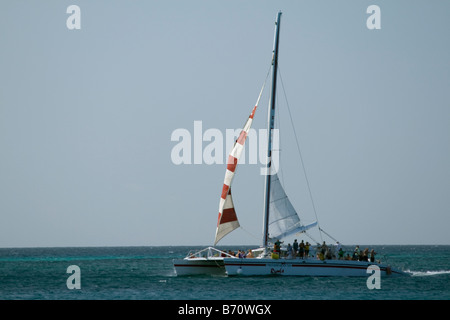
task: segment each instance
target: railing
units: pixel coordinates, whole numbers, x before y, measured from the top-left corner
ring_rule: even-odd
[[[213,247],[208,247],[206,248],[196,252],[190,251],[188,254],[185,259],[205,258],[207,259],[215,257],[223,257],[236,258],[236,257],[231,255],[224,251],[217,249]]]

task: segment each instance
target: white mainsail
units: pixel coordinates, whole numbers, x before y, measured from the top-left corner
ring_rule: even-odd
[[[305,231],[317,225],[317,221],[307,225],[303,225],[300,220],[299,216],[285,192],[281,184],[277,174],[272,174],[271,179],[270,199],[269,208],[269,237],[272,239],[281,239],[296,233]]]

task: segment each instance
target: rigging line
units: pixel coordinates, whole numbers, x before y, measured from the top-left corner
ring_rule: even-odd
[[[292,117],[289,105],[287,98],[287,96],[282,78],[281,73],[280,67],[278,65],[279,74],[283,91],[284,93],[285,98],[287,107],[289,113],[291,124],[293,129],[296,142],[302,166],[305,179],[308,189],[313,209],[319,229],[319,231],[321,230],[318,218],[315,204],[310,186],[309,180],[307,176],[305,167],[302,155],[300,148],[298,139]],[[320,231],[320,236],[322,241],[323,241],[321,232]]]
[[[305,231],[304,230],[305,235],[306,235],[314,242],[319,245],[321,244],[316,240],[308,233]]]
[[[319,227],[319,230],[324,233],[330,238],[336,242],[338,242],[338,240],[333,237],[324,230],[323,229]],[[342,246],[342,243],[341,244]]]
[[[260,239],[259,235],[258,237],[253,234],[241,226],[240,225],[240,229],[241,229],[245,232],[252,237],[257,240],[261,240]]]
[[[262,86],[256,102],[255,107],[257,107],[258,106],[264,90],[266,83],[270,73],[271,67],[271,65],[270,65],[265,78],[264,82]],[[248,121],[247,119],[245,123]],[[241,127],[244,128],[244,127],[245,126]],[[237,139],[235,142],[236,143]]]
[[[271,65],[270,65],[268,70],[262,87],[260,92],[256,103],[255,106],[258,106],[263,92],[268,78],[270,73],[271,67]]]
[[[278,150],[273,149],[273,151],[277,151],[278,153],[278,169],[276,173],[279,177],[280,178],[278,178],[282,187],[284,188],[284,182],[283,167],[281,163],[282,162],[281,158],[281,151],[282,147],[281,145],[283,140],[281,138],[281,133],[279,129],[281,128],[281,124],[279,110],[278,104],[279,106],[279,104],[276,100],[276,106],[275,111],[277,114],[275,118],[275,125],[278,129]]]

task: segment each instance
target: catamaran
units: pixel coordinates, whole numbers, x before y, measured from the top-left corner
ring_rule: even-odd
[[[289,236],[304,233],[311,228],[316,227],[323,231],[318,225],[317,221],[305,225],[300,219],[298,214],[289,199],[272,164],[273,131],[275,124],[275,112],[276,100],[280,25],[282,12],[278,12],[275,25],[273,52],[271,64],[272,79],[268,117],[268,134],[266,172],[264,201],[262,247],[252,250],[252,257],[238,257],[213,247],[227,234],[240,227],[232,199],[231,186],[239,160],[266,82],[263,85],[255,105],[228,157],[226,172],[219,204],[219,212],[214,245],[197,252],[191,252],[183,259],[174,259],[173,263],[177,275],[207,274],[237,276],[269,275],[273,274],[295,276],[367,276],[370,268],[379,270],[380,275],[405,273],[388,265],[373,261],[346,260],[333,258],[287,255],[283,256],[278,248],[276,255],[271,249],[274,243]]]

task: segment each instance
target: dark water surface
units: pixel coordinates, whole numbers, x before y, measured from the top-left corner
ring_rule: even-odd
[[[109,299],[130,299],[199,300],[210,299],[269,300],[292,299],[296,300],[319,299],[392,299],[398,300],[425,299],[450,299],[450,246],[387,246],[367,246],[380,253],[377,257],[395,267],[410,273],[411,277],[382,277],[380,289],[369,290],[366,283],[367,278],[311,277],[245,277],[205,276],[177,277],[173,269],[172,258],[183,258],[191,249],[199,249],[203,247],[91,247],[69,248],[0,248],[0,299]],[[80,277],[81,289],[68,289],[67,281],[71,274],[67,273],[67,268],[72,265],[80,267]],[[245,246],[238,249],[255,248]],[[237,246],[228,248],[238,250]]]

